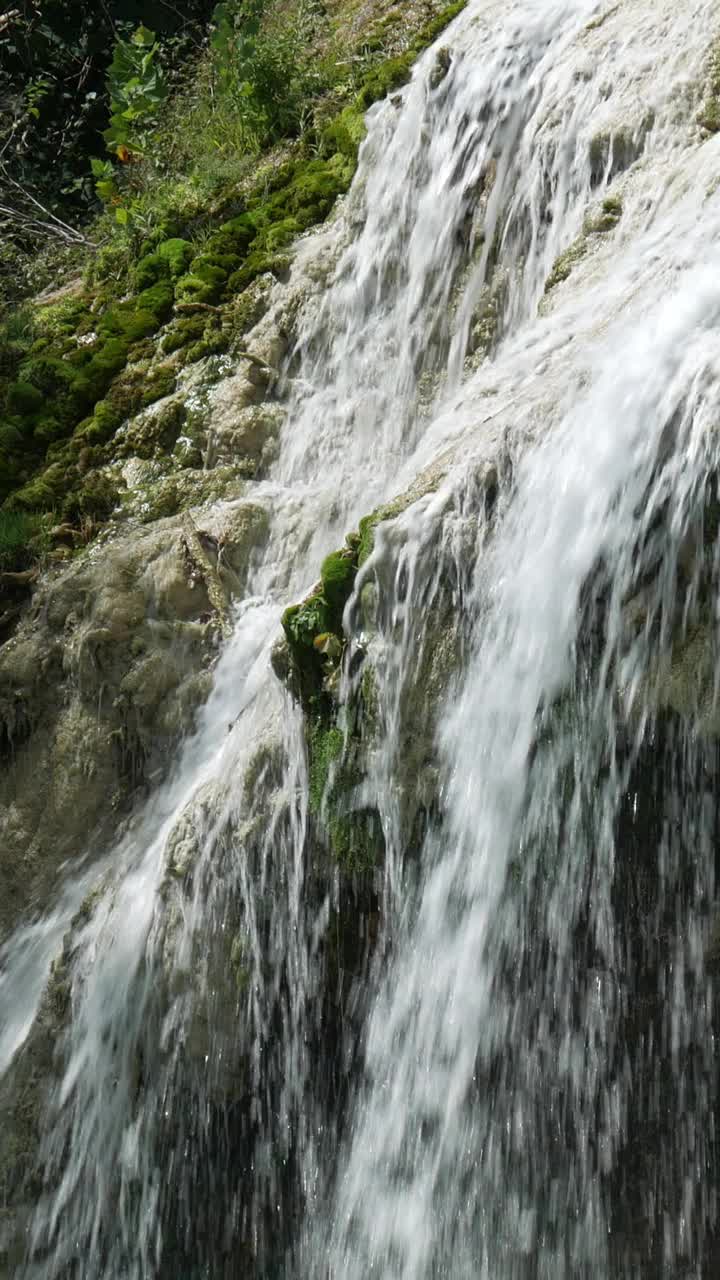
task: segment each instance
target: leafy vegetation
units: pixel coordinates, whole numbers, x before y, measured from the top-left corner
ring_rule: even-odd
[[[0,17],[0,296],[12,297],[33,286],[39,275],[37,253],[51,241],[54,249],[47,252],[46,279],[58,268],[58,252],[71,263],[87,238],[83,228],[94,211],[94,195],[88,157],[97,153],[99,136],[108,123],[108,61],[116,41],[129,35],[144,20],[162,36],[162,60],[168,83],[176,84],[191,52],[202,44],[205,28],[212,11],[212,0],[188,0],[180,7],[162,0],[106,0],[100,5],[91,0],[15,0]]]
[[[43,526],[40,517],[21,512],[8,512],[0,510],[0,573],[23,571],[31,562],[42,541]]]

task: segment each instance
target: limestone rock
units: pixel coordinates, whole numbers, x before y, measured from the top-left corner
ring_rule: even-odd
[[[222,623],[220,604],[226,597],[216,571],[199,572],[189,553],[180,517],[134,528],[88,550],[81,559],[56,569],[38,589],[32,608],[13,638],[0,648],[0,745],[5,767],[0,775],[0,862],[5,890],[0,907],[0,937],[31,908],[39,906],[51,890],[61,864],[86,848],[90,832],[98,852],[118,821],[119,814],[145,776],[163,767],[170,745],[192,725],[195,710],[209,693],[210,674]]]

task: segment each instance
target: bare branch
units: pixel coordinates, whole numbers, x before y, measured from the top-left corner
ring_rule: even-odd
[[[81,231],[71,226],[48,209],[37,197],[9,174],[6,167],[0,159],[0,213],[12,226],[39,234],[57,237],[66,243],[81,244],[91,247],[96,247]]]
[[[20,9],[12,9],[0,15],[0,34],[11,24],[11,22],[20,16]]]

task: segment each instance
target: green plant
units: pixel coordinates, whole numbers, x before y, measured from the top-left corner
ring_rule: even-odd
[[[160,107],[167,97],[167,86],[163,71],[158,62],[159,47],[154,33],[141,24],[128,40],[120,38],[116,43],[107,76],[107,86],[110,103],[110,122],[103,134],[108,150],[125,164],[144,152],[151,126],[156,122]]]
[[[0,508],[0,572],[17,572],[27,567],[35,557],[35,543],[41,530],[41,518],[36,514],[19,511],[5,511]]]
[[[303,71],[299,61],[297,32],[289,22],[264,23],[266,0],[226,0],[216,7],[213,17],[214,30],[211,41],[215,74],[220,95],[226,97],[237,119],[247,148],[258,148],[277,137],[296,132],[299,127],[302,113]]]
[[[129,39],[120,38],[116,42],[107,77],[107,88],[110,104],[110,122],[103,135],[107,148],[123,165],[130,166],[142,157],[157,121],[159,111],[167,97],[167,83],[158,60],[159,46],[152,31],[141,24]],[[96,193],[103,203],[114,207],[116,223],[137,233],[142,220],[143,206],[131,180],[118,181],[118,172],[109,160],[92,158],[90,162]]]

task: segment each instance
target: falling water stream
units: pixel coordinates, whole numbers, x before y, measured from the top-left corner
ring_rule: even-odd
[[[213,694],[169,775],[133,817],[115,847],[71,869],[53,914],[19,930],[0,952],[0,1074],[25,1042],[47,981],[67,1008],[57,1076],[43,1121],[38,1204],[28,1207],[22,1277],[148,1280],[152,1277],[447,1278],[708,1277],[719,1273],[717,1002],[704,958],[712,922],[720,819],[715,672],[720,386],[720,136],[705,139],[695,123],[707,50],[719,21],[711,1],[473,0],[441,39],[451,59],[427,51],[404,92],[372,110],[355,183],[337,219],[299,249],[296,271],[321,250],[336,264],[319,301],[306,308],[279,392],[288,409],[278,459],[252,496],[268,510],[271,528],[215,671]],[[317,833],[310,813],[302,714],[270,669],[282,609],[310,588],[322,559],[367,512],[430,473],[435,477],[378,535],[344,615],[350,640],[339,696],[349,699],[360,660],[373,661],[379,731],[357,805],[380,816],[385,857],[369,888],[318,873]],[[419,716],[415,695],[451,628],[453,660]],[[358,955],[337,961],[338,932],[356,928]],[[567,277],[545,292],[554,263],[573,246]],[[65,936],[63,989],[54,967]]]

